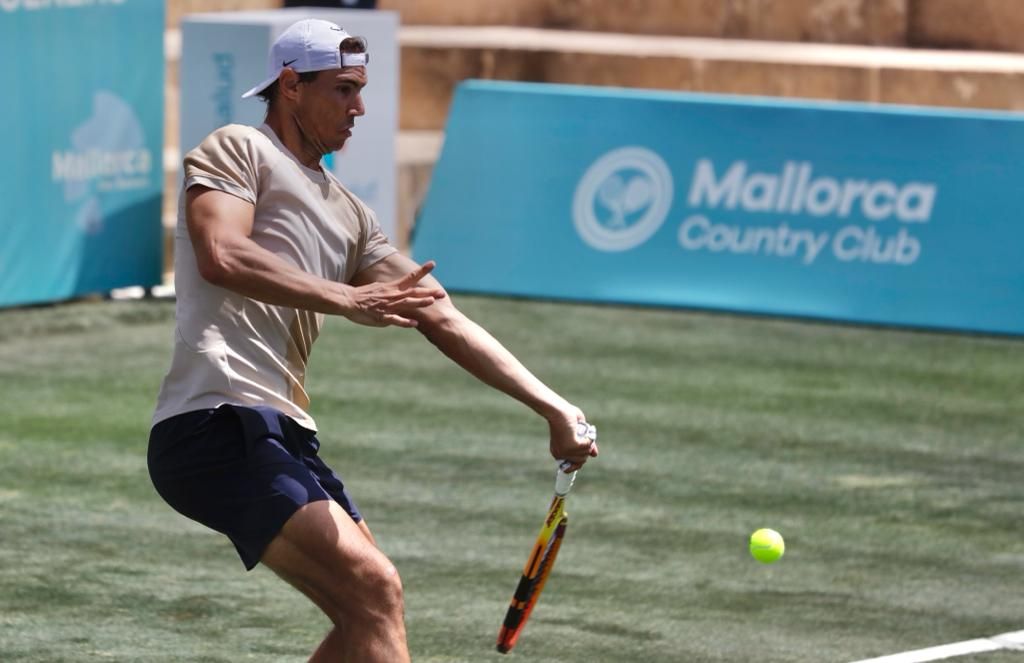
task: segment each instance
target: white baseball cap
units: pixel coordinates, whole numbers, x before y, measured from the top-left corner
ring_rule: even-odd
[[[267,67],[268,77],[264,80],[243,94],[242,98],[252,97],[276,81],[284,68],[290,68],[299,73],[358,66],[365,66],[369,60],[369,53],[342,53],[339,48],[342,41],[351,36],[342,28],[334,23],[318,19],[304,19],[290,26],[276,39],[271,48]]]

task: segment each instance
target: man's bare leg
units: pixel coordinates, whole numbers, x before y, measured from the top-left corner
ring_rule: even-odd
[[[310,660],[316,662],[407,663],[409,659],[403,616],[402,588],[396,569],[376,547],[365,524],[356,525],[345,511],[334,501],[317,501],[300,508],[266,549],[261,562],[310,598],[331,620],[334,626]]]

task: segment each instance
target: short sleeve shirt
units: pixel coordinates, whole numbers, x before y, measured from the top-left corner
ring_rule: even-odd
[[[222,404],[267,405],[282,411],[310,430],[316,430],[304,385],[309,355],[325,319],[323,314],[260,302],[207,282],[200,275],[185,220],[185,190],[197,184],[236,196],[255,206],[251,240],[307,273],[338,282],[349,282],[355,274],[397,251],[383,234],[373,212],[325,169],[308,169],[295,158],[268,126],[227,125],[211,134],[184,158],[185,178],[175,235],[176,325],[172,365],[162,384],[152,423],[189,411],[214,408]]]

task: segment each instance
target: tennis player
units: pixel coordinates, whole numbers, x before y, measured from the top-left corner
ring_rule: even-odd
[[[318,457],[317,425],[311,416],[304,381],[310,350],[327,315],[342,316],[360,325],[413,327],[451,359],[485,383],[524,403],[549,422],[551,455],[582,465],[598,448],[577,440],[573,430],[584,414],[537,379],[496,340],[457,309],[431,274],[433,262],[420,265],[396,251],[382,233],[373,212],[320,164],[324,155],[342,148],[365,111],[361,93],[368,80],[366,42],[330,22],[304,19],[285,30],[271,47],[267,78],[242,96],[259,96],[267,102],[266,122],[260,127],[229,125],[215,131],[184,158],[185,179],[175,240],[176,326],[172,364],[159,393],[149,444],[149,471],[156,490],[175,510],[229,537],[248,570],[261,562],[312,600],[334,624],[310,660],[397,663],[409,660],[404,627],[402,586],[394,566],[380,550],[341,478]]]

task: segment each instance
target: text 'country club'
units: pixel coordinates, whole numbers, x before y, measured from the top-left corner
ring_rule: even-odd
[[[825,247],[830,245],[833,256],[841,262],[865,262],[899,265],[912,265],[921,255],[921,242],[907,228],[913,224],[924,224],[931,220],[938,189],[933,182],[911,182],[901,185],[889,180],[841,179],[815,175],[810,162],[785,162],[781,173],[750,172],[746,161],[736,161],[718,178],[712,160],[700,159],[697,163],[688,198],[689,207],[716,210],[741,210],[745,213],[845,219],[857,214],[874,223],[866,225],[846,225],[833,233],[814,229],[797,229],[784,222],[771,226],[753,226],[713,222],[702,214],[692,215],[683,222],[678,231],[679,244],[686,250],[798,258],[805,266],[815,262]],[[874,225],[892,219],[901,225],[895,232]]]

